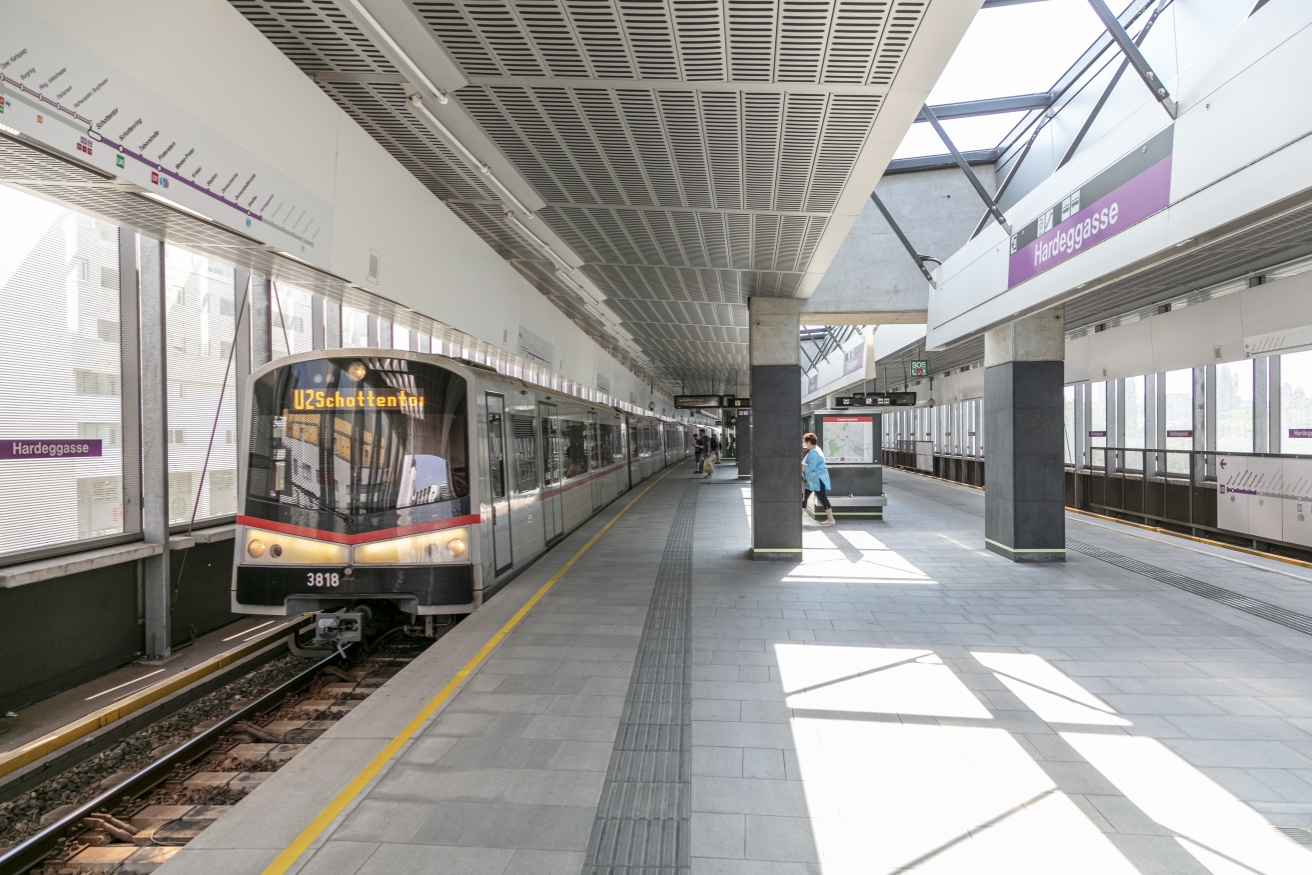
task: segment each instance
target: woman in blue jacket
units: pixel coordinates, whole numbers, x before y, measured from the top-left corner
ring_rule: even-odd
[[[820,522],[822,526],[835,525],[832,508],[826,493],[831,486],[824,455],[818,447],[818,437],[813,433],[807,433],[803,437],[806,454],[802,464],[805,481],[805,494],[803,500],[803,508],[812,493],[816,493],[818,505],[827,511],[827,519]]]

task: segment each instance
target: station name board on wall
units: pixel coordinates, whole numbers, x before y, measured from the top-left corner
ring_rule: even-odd
[[[236,231],[322,267],[330,267],[332,206],[12,0],[0,0],[0,130],[46,147]]]
[[[1174,129],[1172,125],[1126,155],[1041,214],[1011,237],[1008,267],[1008,290],[1062,263],[1080,252],[1117,234],[1169,205]]]

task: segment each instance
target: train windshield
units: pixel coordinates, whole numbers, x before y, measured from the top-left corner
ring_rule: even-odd
[[[248,497],[349,517],[453,500],[467,496],[467,401],[465,379],[438,366],[402,359],[368,357],[314,360],[288,365],[265,374],[254,385],[248,485]]]

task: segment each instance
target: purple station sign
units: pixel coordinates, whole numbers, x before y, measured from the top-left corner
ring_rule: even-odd
[[[1043,213],[1011,237],[1007,288],[1012,288],[1065,261],[1082,251],[1098,244],[1169,205],[1173,144],[1173,127],[1169,127],[1124,157]]]
[[[843,374],[846,375],[851,373],[864,367],[864,356],[865,346],[861,345],[847,353],[844,358]]]
[[[1287,435],[1291,438],[1298,438],[1302,439],[1307,438],[1312,438],[1312,428],[1290,428]]]
[[[102,453],[102,439],[0,439],[0,460],[25,460],[100,457]]]

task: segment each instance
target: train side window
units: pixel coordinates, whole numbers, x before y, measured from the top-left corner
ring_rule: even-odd
[[[488,400],[489,411],[488,416],[488,429],[490,460],[489,470],[491,498],[500,499],[506,496],[505,470],[504,463],[505,455],[504,451],[502,413],[499,411],[502,399],[489,395]],[[494,401],[498,412],[493,412]]]
[[[561,425],[565,442],[565,480],[586,473],[589,469],[589,463],[586,439],[587,424],[583,422],[572,420],[562,420]]]
[[[529,492],[537,488],[537,452],[534,428],[534,418],[530,415],[518,415],[512,414],[511,417],[514,439],[516,483],[515,488],[517,493]]]

